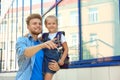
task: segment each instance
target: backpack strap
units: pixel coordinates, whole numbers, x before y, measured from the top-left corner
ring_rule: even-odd
[[[51,39],[48,38],[49,33],[43,33],[42,36],[42,41],[45,42]]]
[[[63,31],[58,31],[55,37],[56,38],[57,38],[56,42],[58,45],[58,47],[61,47],[62,43],[61,42],[61,36],[62,34],[65,35],[65,32]]]
[[[65,32],[63,31],[58,31],[55,37],[56,38],[58,39],[54,42],[60,45],[58,46],[61,46],[61,36],[62,34],[65,35]],[[42,36],[42,41],[45,42],[51,39],[48,38],[49,34],[50,33],[43,33]]]
[[[65,35],[65,32],[63,31],[58,31],[55,37],[56,38],[61,39],[61,36],[62,34]]]

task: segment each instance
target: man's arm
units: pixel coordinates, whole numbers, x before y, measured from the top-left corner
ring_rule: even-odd
[[[31,57],[38,51],[44,48],[52,49],[56,48],[57,45],[53,42],[55,40],[51,40],[41,44],[34,46],[32,46],[28,47],[26,43],[26,38],[21,37],[19,38],[18,39],[16,43],[16,52],[18,56],[18,57],[24,55],[24,56],[29,58],[30,57]]]
[[[57,46],[53,41],[55,40],[52,40],[48,41],[38,45],[26,48],[24,54],[26,57],[31,57],[38,51],[44,48],[52,49],[57,48]]]

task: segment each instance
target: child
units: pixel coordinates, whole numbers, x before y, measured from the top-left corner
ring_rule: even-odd
[[[47,17],[46,17],[45,21],[45,25],[48,30],[49,31],[47,36],[43,35],[45,34],[43,32],[42,39],[44,42],[45,40],[43,39],[48,37],[49,38],[45,41],[49,40],[53,40],[52,39],[56,38],[56,42],[57,40],[56,44],[58,45],[58,48],[60,48],[59,44],[60,42],[61,43],[64,50],[64,51],[61,57],[60,56],[59,49],[54,49],[50,50],[48,49],[44,49],[45,53],[44,51],[45,55],[43,65],[44,79],[45,80],[52,80],[52,77],[55,72],[56,71],[49,70],[48,65],[48,63],[52,60],[56,60],[61,67],[64,63],[64,61],[67,55],[68,51],[68,47],[67,43],[65,39],[65,36],[62,34],[59,35],[58,32],[59,34],[58,29],[58,21],[56,17],[52,15],[51,15]],[[61,36],[60,41],[61,42],[58,41],[58,37]]]

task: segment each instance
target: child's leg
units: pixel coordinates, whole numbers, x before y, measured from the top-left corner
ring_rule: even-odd
[[[44,77],[44,80],[52,80],[53,74],[51,73],[46,73]]]

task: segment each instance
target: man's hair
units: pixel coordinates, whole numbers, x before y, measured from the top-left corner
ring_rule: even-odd
[[[55,19],[57,24],[58,24],[58,21],[57,17],[53,15],[48,15],[50,16],[47,16],[44,22],[45,26],[47,23],[47,19],[50,18],[54,18]]]
[[[36,18],[41,20],[42,22],[42,18],[40,14],[34,13],[35,14],[31,14],[27,17],[26,22],[26,24],[29,25],[31,19],[32,19]]]

